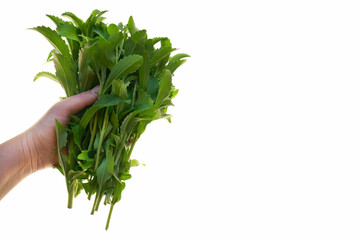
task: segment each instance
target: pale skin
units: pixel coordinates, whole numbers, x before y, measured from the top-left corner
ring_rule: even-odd
[[[92,104],[96,101],[99,88],[98,86],[90,91],[84,92],[61,101],[52,106],[44,116],[30,128],[24,132],[5,142],[0,145],[0,200],[23,179],[27,176],[39,170],[58,165],[58,161],[57,144],[55,126],[55,119],[65,125],[70,121],[70,114],[74,115],[82,109]]]

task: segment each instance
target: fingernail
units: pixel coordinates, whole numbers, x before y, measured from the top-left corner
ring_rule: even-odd
[[[100,89],[100,85],[98,85],[92,89],[91,92],[96,94],[97,93],[98,93]]]

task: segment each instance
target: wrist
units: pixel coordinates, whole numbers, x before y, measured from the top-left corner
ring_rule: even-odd
[[[25,161],[29,162],[32,173],[42,169],[48,168],[54,166],[58,164],[57,155],[56,140],[56,136],[55,127],[43,125],[39,125],[39,122],[20,135],[22,140],[23,149],[23,153],[25,157]],[[50,131],[44,131],[44,129],[49,128],[52,130]]]
[[[17,136],[19,138],[20,146],[20,153],[19,153],[21,161],[23,164],[25,168],[27,168],[30,174],[35,172],[41,168],[38,163],[38,159],[37,154],[35,150],[36,149],[34,145],[35,145],[31,135],[28,130],[24,132]]]

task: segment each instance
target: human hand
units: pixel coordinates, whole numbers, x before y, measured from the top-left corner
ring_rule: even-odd
[[[44,168],[53,166],[58,164],[57,139],[55,125],[55,119],[65,125],[70,121],[69,115],[74,115],[82,109],[96,101],[99,88],[98,86],[90,91],[84,92],[61,101],[57,103],[36,123],[30,128],[24,132],[5,142],[0,145],[0,200],[19,182],[28,175],[36,171]]]
[[[30,163],[31,173],[41,169],[57,165],[58,164],[57,141],[55,125],[55,119],[56,119],[65,126],[70,120],[69,115],[73,115],[75,114],[87,106],[95,102],[97,98],[97,93],[99,90],[99,85],[90,91],[84,92],[70,97],[59,102],[52,106],[44,116],[28,130],[23,133],[22,141],[24,141],[23,146],[24,155],[29,157],[29,159],[24,159]]]

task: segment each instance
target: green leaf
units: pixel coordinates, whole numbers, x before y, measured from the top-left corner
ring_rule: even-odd
[[[108,77],[105,85],[104,90],[105,92],[110,85],[111,85],[113,80],[118,79],[128,74],[135,72],[142,65],[143,61],[143,57],[139,55],[130,55],[126,57],[125,57],[118,62],[113,68]]]
[[[186,62],[186,60],[184,59],[180,60],[178,60],[174,62],[168,64],[166,67],[168,69],[173,73],[174,73],[176,69],[182,65],[182,64]]]
[[[159,42],[164,40],[168,38],[165,37],[156,37],[152,39],[152,44],[154,45]]]
[[[140,163],[138,160],[134,159],[132,159],[130,163],[130,166],[133,167],[141,165],[145,166],[145,164]]]
[[[169,56],[170,55],[172,51],[177,50],[175,49],[170,47],[172,46],[165,46],[158,49],[155,49],[151,58],[151,65],[153,65],[159,62],[164,58]]]
[[[77,157],[77,159],[78,159],[83,161],[78,161],[78,163],[81,167],[83,170],[87,170],[88,169],[93,165],[94,159],[89,157],[88,155],[88,151],[87,150],[83,150]]]
[[[56,70],[56,75],[59,81],[63,87],[66,93],[67,97],[77,94],[77,75],[72,60],[73,59],[66,56],[58,54],[53,54],[54,61],[54,65]]]
[[[49,62],[53,61],[53,57],[52,59],[53,54],[55,51],[55,49],[52,49],[49,54],[47,59],[45,63],[49,63]]]
[[[156,101],[157,96],[158,92],[159,85],[158,81],[155,77],[151,76],[149,79],[148,84],[148,92],[154,101]]]
[[[127,173],[121,173],[119,177],[120,180],[127,180],[131,178],[132,177],[131,174]]]
[[[72,132],[73,130],[75,144],[80,148],[78,149],[82,149],[81,142],[81,140],[83,136],[84,132],[84,128],[79,124],[75,124],[72,128]]]
[[[61,24],[61,23],[65,23],[66,22],[62,19],[58,17],[51,15],[47,15],[49,14],[45,15],[50,18],[55,24],[57,26]]]
[[[133,35],[138,29],[136,27],[132,16],[130,16],[127,24],[127,27],[131,35]]]
[[[100,190],[108,179],[109,180],[112,174],[110,173],[106,167],[107,166],[106,161],[107,160],[103,160],[100,164],[96,170],[97,182],[99,186]]]
[[[136,45],[132,39],[130,38],[131,39],[127,39],[124,43],[124,52],[125,56],[129,56],[129,55],[133,54],[133,52],[135,48]]]
[[[105,146],[106,160],[106,169],[112,176],[114,168],[114,163],[113,148],[109,146],[113,146],[112,139],[113,138],[109,138],[106,142]]]
[[[142,30],[138,31],[134,32],[134,34],[129,38],[136,44],[144,44],[144,43],[147,39],[147,35],[146,30]]]
[[[165,37],[161,39],[161,47],[169,46],[170,48],[172,45],[170,39],[166,37]]]
[[[78,60],[78,56],[80,49],[80,42],[78,41],[67,38],[68,43],[70,47],[71,53],[73,57],[74,62],[76,62]]]
[[[99,185],[100,188],[104,185],[107,180],[111,177],[113,173],[114,163],[114,158],[112,148],[109,147],[109,142],[107,142],[106,151],[106,157],[101,163],[97,169],[96,171],[97,177],[97,181]]]
[[[90,121],[93,116],[99,109],[110,106],[116,105],[123,101],[124,101],[121,97],[113,95],[105,95],[100,97],[99,97],[97,101],[88,109],[86,111],[81,119],[80,124],[84,129],[85,129],[87,125]]]
[[[118,147],[120,145],[121,141],[121,140],[120,136],[117,135],[113,133],[111,135],[115,142],[116,147]]]
[[[70,12],[66,12],[61,15],[67,17],[81,30],[82,33],[83,29],[84,22],[74,14]]]
[[[130,84],[125,84],[122,80],[118,79],[114,79],[112,83],[112,94],[118,96],[119,96],[124,99],[127,99],[128,97],[127,86]]]
[[[168,69],[164,69],[162,73],[161,80],[160,79],[159,89],[155,105],[158,107],[160,107],[164,100],[169,97],[172,85],[171,81],[172,75],[171,77],[171,73]]]
[[[169,59],[169,64],[179,61],[181,59],[186,57],[190,57],[190,55],[184,53],[180,53],[175,55]]]
[[[31,28],[31,30],[34,30],[42,34],[50,43],[56,50],[58,53],[63,55],[67,57],[70,57],[69,49],[66,43],[57,32],[47,27],[43,26],[38,26],[40,27]]]
[[[146,129],[147,124],[153,120],[153,118],[149,121],[143,121],[139,122],[139,124],[137,128],[136,135],[139,136],[143,133]],[[146,165],[144,164],[143,164],[144,166]],[[144,113],[145,115],[145,112]]]
[[[88,151],[86,150],[84,150],[76,157],[80,160],[90,161],[94,159],[92,157],[91,159],[88,155]]]
[[[78,36],[78,30],[75,26],[70,23],[65,22],[58,25],[57,30],[57,31],[60,35],[69,39],[75,40],[76,41],[80,41],[79,37]]]
[[[104,107],[116,105],[123,101],[123,99],[118,96],[112,95],[104,95],[100,97],[99,98],[93,105],[94,106],[99,106]]]
[[[101,37],[108,40],[109,36],[106,24],[105,24],[102,22],[100,22],[100,24],[95,25],[92,30],[92,31],[96,33]]]
[[[190,57],[189,55],[184,53],[179,53],[181,54],[177,54],[170,58],[168,63],[166,67],[168,69],[173,73],[174,73],[176,69],[184,63],[186,62],[186,60],[182,58],[189,57]]]
[[[155,103],[154,102],[149,94],[142,89],[138,89],[138,95],[136,103],[136,105],[147,105],[151,106]]]
[[[103,65],[110,69],[113,67],[115,60],[114,50],[113,46],[111,42],[103,38],[99,38],[96,44],[91,48],[92,52],[92,55],[94,55],[94,61],[96,61],[99,66]]]
[[[125,182],[121,182],[120,181],[116,182],[113,198],[114,203],[119,202],[121,199],[121,194],[124,189],[126,185],[125,186]]]
[[[71,114],[68,115],[71,117],[71,124],[75,123],[79,123],[80,122],[80,118],[78,116]]]
[[[143,61],[143,57],[139,55],[130,55],[120,60],[114,67],[110,73],[107,79],[108,82],[111,82],[112,80],[120,78],[127,74],[133,73],[134,72],[142,65]]]
[[[79,80],[79,88],[81,92],[83,92],[89,90],[94,86],[94,82],[96,78],[96,74],[93,71],[88,64],[89,54],[90,52],[88,47],[84,47],[83,49],[82,47],[79,53],[79,61],[78,65],[79,73],[78,72]]]
[[[117,25],[113,24],[109,24],[109,26],[107,28],[108,33],[110,36],[115,34],[119,32],[119,29]]]
[[[113,48],[114,51],[114,49],[116,50],[124,38],[124,35],[120,32],[115,32],[117,33],[113,33],[108,39],[108,40],[111,44]]]
[[[69,166],[68,162],[66,158],[62,153],[61,151],[63,147],[65,147],[67,143],[67,132],[65,126],[62,124],[56,119],[55,120],[55,126],[57,138],[57,146],[59,161],[59,163],[62,169],[65,176],[66,177],[69,170]]]
[[[41,72],[40,72],[35,76],[33,81],[35,82],[38,78],[43,77],[49,78],[50,79],[58,83],[59,83],[59,82],[56,76],[53,74],[49,72],[43,72],[45,71]]]
[[[125,138],[130,136],[131,134],[132,133],[128,130],[131,129],[138,123],[140,119],[135,119],[136,115],[142,112],[147,110],[152,109],[152,106],[146,105],[138,105],[133,111],[126,116],[122,123],[120,127],[120,134],[121,139],[125,139]]]
[[[172,99],[178,94],[179,90],[180,89],[175,89],[171,92],[170,97],[170,99]]]
[[[115,64],[116,58],[114,49],[117,49],[118,46],[123,37],[124,36],[120,33],[116,33],[112,35],[107,39],[100,37],[97,42],[92,48],[92,51],[95,56],[95,61],[97,61],[99,65],[105,65],[108,69],[112,70]]]
[[[101,16],[108,11],[100,11],[96,9],[91,13],[89,17],[86,21],[83,26],[84,26],[83,32],[85,36],[89,36],[90,38],[93,29],[98,21],[99,20],[101,20]]]
[[[127,85],[125,85],[123,81],[119,79],[114,79],[112,83],[112,94],[118,96],[119,96],[123,99],[127,99],[128,97],[127,89]]]
[[[93,164],[93,160],[91,163],[90,161],[84,162],[78,161],[78,163],[83,170],[86,170],[92,167]]]
[[[111,124],[113,127],[113,132],[117,131],[119,127],[119,120],[116,113],[114,112],[116,111],[112,111],[110,119]]]
[[[150,59],[149,59],[147,51],[145,50],[143,53],[143,63],[141,67],[139,69],[139,82],[140,88],[146,91],[148,86],[148,82],[150,74]]]

